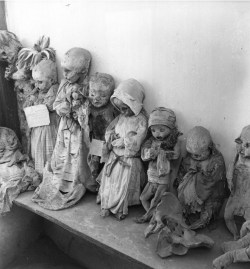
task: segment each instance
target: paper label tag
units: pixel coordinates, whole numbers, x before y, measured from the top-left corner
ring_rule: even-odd
[[[26,118],[29,128],[32,128],[41,126],[45,126],[50,124],[50,121],[49,112],[46,106],[47,105],[40,104],[42,105],[37,105],[24,108],[24,113],[25,111]]]

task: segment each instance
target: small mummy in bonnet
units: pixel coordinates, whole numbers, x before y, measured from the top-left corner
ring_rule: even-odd
[[[172,130],[176,128],[176,117],[174,112],[170,109],[162,107],[157,107],[159,108],[156,108],[150,113],[148,126],[151,130],[152,135],[158,140],[162,140],[170,134]]]
[[[189,131],[187,135],[186,149],[191,155],[193,159],[201,161],[207,159],[211,153],[211,149],[213,145],[213,142],[209,131],[205,128],[201,126],[196,126]]]
[[[66,52],[62,60],[61,65],[63,69],[63,75],[70,83],[74,83],[78,81],[80,78],[84,78],[83,79],[87,76],[90,66],[91,59],[91,55],[89,51],[85,49],[81,48],[75,47]]]
[[[39,90],[47,92],[50,88],[52,85],[57,83],[57,70],[56,63],[53,61],[48,59],[44,59],[36,65],[32,70],[32,76],[35,81],[35,85]]]
[[[145,96],[144,89],[142,85],[136,80],[131,78],[120,83],[114,92],[110,99],[112,103],[120,112],[126,116],[130,116],[134,115],[137,116],[141,111],[143,107],[143,103]]]

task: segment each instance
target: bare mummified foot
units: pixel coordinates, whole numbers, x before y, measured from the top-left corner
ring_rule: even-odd
[[[105,217],[106,217],[110,215],[110,211],[107,209],[101,209],[100,216]]]
[[[126,217],[126,215],[120,212],[119,212],[115,214],[116,219],[119,221],[124,220]]]
[[[142,217],[138,217],[134,219],[134,222],[140,224],[147,222],[148,222],[148,218],[147,217],[146,218],[144,214]]]

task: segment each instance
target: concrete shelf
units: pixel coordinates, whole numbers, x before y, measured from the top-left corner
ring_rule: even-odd
[[[157,235],[154,235],[147,239],[144,238],[144,230],[147,224],[137,224],[133,222],[133,218],[142,214],[144,210],[140,207],[133,207],[129,209],[129,215],[125,220],[120,222],[111,216],[104,219],[99,215],[100,206],[95,203],[95,195],[87,193],[78,204],[71,208],[58,211],[52,211],[44,209],[31,201],[32,192],[27,192],[22,194],[15,200],[15,204],[33,212],[62,227],[74,234],[102,248],[111,255],[116,255],[129,260],[134,264],[133,268],[147,268],[164,269],[168,268],[175,269],[207,269],[212,268],[212,260],[216,257],[222,254],[220,248],[220,244],[225,241],[232,240],[231,236],[225,228],[223,221],[218,222],[216,229],[212,230],[205,229],[201,232],[213,238],[215,242],[213,249],[207,249],[203,248],[190,250],[186,256],[173,256],[166,259],[161,259],[155,252]],[[249,263],[247,264],[236,264],[231,266],[230,269],[245,269],[249,268]]]

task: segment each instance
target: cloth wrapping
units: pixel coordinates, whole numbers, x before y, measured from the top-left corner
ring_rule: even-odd
[[[0,146],[3,151],[0,155],[0,215],[10,211],[12,204],[13,200],[22,192],[28,190],[32,190],[39,185],[40,181],[39,175],[34,169],[33,163],[29,159],[28,155],[23,155],[20,150],[21,146],[15,133],[11,129],[0,127]]]
[[[43,172],[43,181],[39,187],[36,190],[32,198],[33,201],[38,203],[42,207],[53,210],[57,210],[69,207],[77,203],[86,192],[86,180],[91,176],[87,161],[88,150],[87,143],[89,134],[89,130],[83,130],[82,126],[87,126],[88,115],[84,115],[84,113],[88,113],[89,109],[88,108],[89,104],[87,101],[78,109],[84,112],[82,113],[81,118],[82,127],[77,121],[73,119],[70,98],[71,94],[75,88],[75,84],[72,84],[65,80],[63,80],[60,85],[53,107],[61,118],[58,130],[55,148],[54,149],[51,160],[51,165],[47,164]],[[81,86],[87,86],[87,83]]]
[[[113,214],[120,213],[124,215],[128,214],[128,206],[140,204],[140,198],[141,188],[144,183],[144,176],[142,163],[139,157],[141,145],[147,134],[147,119],[146,114],[142,107],[142,103],[144,99],[144,92],[140,83],[133,79],[131,79],[121,83],[111,97],[111,103],[114,97],[116,97],[129,106],[135,115],[127,117],[122,114],[115,118],[110,124],[106,131],[105,138],[108,147],[112,150],[101,174],[98,179],[100,183],[99,195],[101,200],[101,208],[105,210],[110,210]]]

